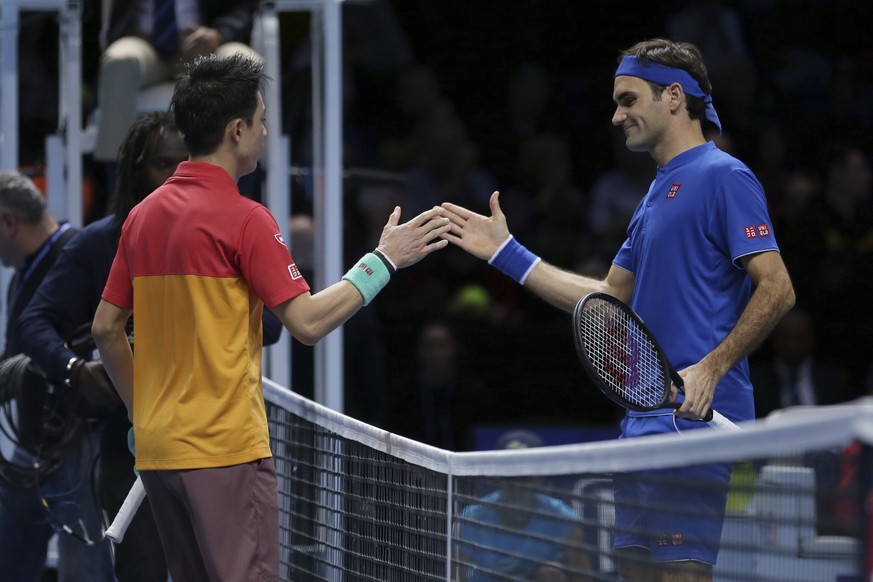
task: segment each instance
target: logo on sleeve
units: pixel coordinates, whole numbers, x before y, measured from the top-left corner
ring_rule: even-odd
[[[744,227],[744,233],[746,238],[749,239],[760,237],[769,237],[771,233],[769,225],[765,224],[760,224],[756,226],[748,226]]]
[[[682,185],[680,184],[675,183],[670,186],[670,187],[666,196],[667,199],[671,199],[675,198],[678,192]]]
[[[302,274],[299,269],[296,265],[296,263],[291,263],[288,267],[289,272],[292,280],[297,280],[302,278]]]
[[[275,240],[284,246],[287,246],[281,233],[275,233],[274,236]]]

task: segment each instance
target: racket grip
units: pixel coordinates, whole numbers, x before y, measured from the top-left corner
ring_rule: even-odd
[[[137,478],[112,523],[103,536],[116,544],[121,543],[123,539],[127,529],[146,495],[141,479],[138,475]]]
[[[710,408],[710,413],[708,414],[709,420],[703,418],[712,425],[718,428],[728,430],[741,430],[736,424],[718,412]]]

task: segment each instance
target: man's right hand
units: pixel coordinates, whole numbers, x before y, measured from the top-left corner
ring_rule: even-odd
[[[121,405],[122,401],[110,381],[101,362],[87,362],[82,366],[77,378],[75,386],[85,400],[91,405],[95,407],[111,409]]]
[[[403,224],[399,224],[401,211],[398,205],[389,217],[388,223],[384,227],[377,249],[392,261],[395,267],[399,269],[413,265],[432,252],[448,245],[445,240],[441,240],[450,228],[449,220],[445,216],[446,212],[441,207],[436,207],[421,213],[414,218]]]
[[[472,255],[484,260],[490,260],[499,247],[510,236],[505,216],[500,208],[499,201],[499,192],[495,192],[491,195],[489,203],[492,215],[488,217],[473,212],[462,207],[451,203],[443,203],[442,208],[446,210],[448,217],[451,221],[451,230],[442,237]]]

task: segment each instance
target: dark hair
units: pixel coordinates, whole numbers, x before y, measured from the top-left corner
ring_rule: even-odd
[[[248,125],[252,123],[257,104],[257,96],[262,84],[267,78],[263,71],[263,64],[238,52],[231,57],[222,57],[212,54],[199,57],[187,65],[185,70],[177,79],[171,105],[175,115],[176,123],[192,156],[206,155],[214,152],[221,143],[226,125],[235,118],[243,118]]]
[[[117,160],[117,173],[112,210],[119,225],[124,222],[131,209],[152,191],[144,175],[146,164],[154,155],[158,140],[162,133],[168,131],[178,131],[173,114],[168,111],[146,113],[135,121],[119,148]]]
[[[707,94],[711,94],[712,88],[702,54],[694,44],[686,42],[676,42],[661,38],[656,38],[640,42],[621,52],[618,58],[619,63],[624,56],[636,56],[641,64],[656,63],[671,67],[685,70],[697,81],[701,89]],[[709,123],[705,118],[706,105],[703,99],[686,94],[686,108],[691,119],[695,119]],[[657,100],[661,94],[667,86],[648,81]]]
[[[40,191],[30,178],[16,171],[0,171],[0,212],[7,212],[14,215],[25,224],[36,225],[43,219],[47,211],[45,199]]]

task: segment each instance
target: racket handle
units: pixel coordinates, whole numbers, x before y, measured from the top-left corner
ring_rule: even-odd
[[[121,543],[123,539],[127,529],[146,495],[141,479],[138,475],[137,478],[112,523],[105,533],[104,537],[117,544]]]
[[[711,425],[721,429],[730,430],[741,430],[736,424],[718,412],[712,409],[711,408],[709,414],[703,420],[707,421]]]

